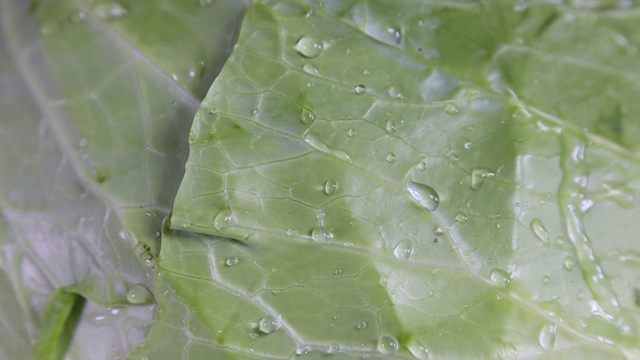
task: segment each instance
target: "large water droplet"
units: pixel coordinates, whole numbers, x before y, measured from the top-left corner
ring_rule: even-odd
[[[303,108],[300,119],[303,124],[307,125],[311,123],[315,120],[315,114],[312,112],[308,110]]]
[[[354,93],[358,94],[359,95],[364,94],[366,91],[366,87],[363,85],[358,85],[353,88]]]
[[[435,211],[440,203],[440,199],[438,193],[431,187],[427,185],[410,181],[406,188],[409,193],[414,200],[418,202],[418,204],[429,211]]]
[[[378,347],[378,351],[383,354],[386,355],[391,355],[396,353],[398,349],[398,343],[395,337],[394,337],[390,335],[382,335],[379,340]]]
[[[317,242],[326,243],[331,241],[332,235],[332,234],[328,231],[322,226],[317,226],[312,229],[311,236],[312,240]]]
[[[324,190],[325,194],[330,196],[334,194],[337,190],[339,186],[339,182],[335,180],[327,180],[325,183]]]
[[[493,285],[499,288],[507,288],[510,286],[511,280],[510,275],[506,272],[505,271],[500,269],[495,268],[490,271],[490,279]]]
[[[225,261],[225,265],[229,267],[235,266],[238,262],[238,259],[235,257],[227,257]]]
[[[219,230],[233,225],[233,217],[231,211],[227,210],[223,210],[218,213],[218,214],[214,219],[214,227]]]
[[[544,226],[541,220],[537,218],[534,218],[531,223],[530,226],[531,229],[539,240],[544,244],[547,245],[550,243],[550,238],[547,230]]]
[[[539,344],[544,351],[549,351],[553,349],[556,337],[557,325],[553,324],[554,325],[547,325],[542,328],[539,334],[539,339],[538,337]]]
[[[323,52],[324,46],[322,41],[314,37],[310,36],[305,36],[301,37],[294,48],[303,56],[309,58],[314,58],[318,56]]]
[[[268,334],[272,333],[276,331],[280,328],[281,325],[279,319],[276,318],[270,315],[267,315],[260,319],[258,329],[263,333]]]
[[[471,181],[470,186],[472,190],[479,190],[484,184],[486,179],[494,177],[495,175],[494,173],[486,169],[482,168],[474,168],[471,173]]]
[[[127,301],[132,304],[141,304],[148,303],[152,298],[152,296],[148,289],[144,285],[140,284],[136,284],[129,287],[127,294]]]
[[[413,250],[411,240],[407,239],[404,239],[397,244],[394,249],[394,256],[399,259],[402,260],[406,260],[410,257]]]

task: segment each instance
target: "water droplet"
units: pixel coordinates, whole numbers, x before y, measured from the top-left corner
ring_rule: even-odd
[[[575,263],[573,257],[569,256],[567,257],[566,257],[563,263],[564,270],[571,271],[574,269]]]
[[[350,138],[352,138],[356,136],[356,130],[353,128],[349,128],[347,134]]]
[[[440,199],[438,194],[432,187],[423,184],[410,181],[406,188],[412,198],[418,202],[418,204],[429,211],[435,211],[439,205]]]
[[[296,350],[296,354],[299,355],[305,355],[310,353],[311,351],[311,347],[307,345],[305,345],[298,347]]]
[[[46,36],[51,35],[57,32],[60,28],[60,27],[57,21],[53,20],[46,20],[41,25],[39,30],[41,35]]]
[[[427,167],[427,164],[424,162],[420,162],[417,167],[418,167],[419,172],[420,171],[425,171]]]
[[[402,260],[408,260],[413,250],[411,240],[407,239],[404,239],[397,244],[394,249],[394,256],[399,259]]]
[[[303,56],[309,58],[314,58],[318,56],[323,52],[324,46],[322,41],[314,37],[310,36],[305,36],[301,37],[294,48]]]
[[[396,158],[396,155],[392,152],[390,152],[386,155],[385,159],[388,163],[392,163],[395,162]]]
[[[548,232],[544,226],[541,220],[537,218],[534,218],[531,223],[530,226],[531,229],[539,240],[544,244],[547,245],[550,243],[550,238]]]
[[[154,238],[159,238],[161,236],[161,232],[157,230],[155,231],[153,231],[152,236]]]
[[[553,324],[554,325],[547,325],[542,328],[539,334],[539,339],[538,337],[539,344],[543,350],[548,351],[552,350],[555,342],[557,329],[557,325]]]
[[[471,181],[470,186],[472,190],[479,190],[484,184],[486,179],[494,177],[496,173],[494,173],[489,170],[482,168],[474,168],[471,173]]]
[[[340,275],[341,274],[343,270],[341,268],[337,268],[334,270],[334,274],[336,275]]]
[[[227,210],[223,210],[218,213],[218,214],[214,219],[214,227],[219,230],[233,225],[234,221],[233,222],[233,217],[231,211]]]
[[[88,144],[88,140],[85,138],[81,138],[78,144],[78,147],[82,148],[86,148],[86,147]]]
[[[255,108],[251,110],[251,113],[254,114],[254,115],[259,113],[259,109]]]
[[[238,258],[236,257],[227,257],[225,261],[225,265],[229,267],[235,266],[238,262]]]
[[[144,285],[140,284],[136,284],[131,286],[128,290],[127,295],[127,301],[132,304],[142,304],[147,303],[152,300],[152,296],[148,289]]]
[[[309,63],[307,63],[303,65],[303,71],[309,74],[319,76],[320,74],[320,73],[317,68],[313,65]]]
[[[94,10],[99,17],[106,20],[114,20],[122,17],[127,14],[127,10],[115,1],[103,1],[94,6]]]
[[[458,106],[453,103],[447,103],[444,108],[445,112],[450,115],[455,115],[459,113],[459,109]]]
[[[390,355],[395,354],[398,349],[398,343],[395,337],[394,337],[390,335],[382,335],[379,340],[378,347],[378,351],[383,354],[386,355]]]
[[[365,321],[361,321],[357,324],[356,328],[359,330],[363,330],[366,329],[367,325],[367,322]]]
[[[344,151],[340,150],[335,150],[330,148],[319,138],[314,134],[312,134],[308,129],[304,132],[303,137],[304,141],[310,146],[317,150],[322,152],[327,153],[333,156],[347,161],[351,161],[350,154]]]
[[[327,351],[330,354],[334,354],[340,352],[341,349],[339,345],[335,344],[331,344],[333,345],[330,345]]]
[[[506,272],[505,271],[500,269],[495,268],[490,271],[490,279],[494,286],[498,287],[499,288],[507,288],[510,286],[511,280],[510,275]]]
[[[252,340],[256,340],[259,336],[259,334],[258,333],[254,331],[250,331],[248,334],[248,335],[251,341]]]
[[[459,212],[455,215],[454,220],[458,223],[463,224],[467,222],[468,221],[468,217],[465,213],[461,212]]]
[[[391,86],[388,90],[387,92],[390,97],[397,99],[403,99],[404,97],[402,93],[401,94],[397,87],[393,86]]]
[[[502,351],[502,359],[507,360],[514,360],[518,358],[518,354],[519,354],[517,347],[513,344],[509,342],[503,344]]]
[[[300,119],[303,124],[307,125],[311,123],[315,120],[315,114],[312,112],[304,108],[302,110]]]
[[[263,333],[268,334],[272,333],[276,331],[280,328],[281,325],[279,319],[276,318],[270,315],[267,315],[260,319],[258,329]]]
[[[359,95],[364,94],[366,91],[366,87],[363,85],[358,85],[353,88],[354,93],[358,94]]]
[[[552,279],[548,276],[544,276],[543,279],[543,283],[546,285],[550,284],[551,280]]]
[[[324,190],[325,194],[330,196],[334,194],[337,190],[339,186],[339,182],[335,180],[327,180],[325,183]]]
[[[396,130],[396,125],[394,121],[392,120],[388,120],[386,123],[386,128],[387,132],[392,133],[394,133]]]
[[[316,226],[318,227],[314,227],[311,233],[311,237],[313,241],[325,243],[330,242],[331,238],[332,238],[332,234],[326,230],[323,226]]]
[[[366,69],[363,70],[363,75],[367,76],[371,74],[370,70]]]
[[[288,228],[286,231],[287,235],[290,236],[296,236],[297,234],[297,230],[296,230],[292,228]]]

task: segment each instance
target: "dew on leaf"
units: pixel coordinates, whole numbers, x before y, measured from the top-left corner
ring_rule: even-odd
[[[421,171],[425,171],[427,167],[427,166],[426,162],[422,161],[424,162],[420,162],[417,166],[418,170]]]
[[[158,238],[161,236],[161,232],[157,230],[152,232],[152,237],[157,239]]]
[[[328,180],[325,182],[324,189],[325,194],[330,196],[334,194],[337,190],[339,187],[339,182],[335,180]]]
[[[127,14],[127,10],[123,7],[118,2],[114,1],[100,1],[94,6],[94,10],[99,17],[106,20],[113,20],[121,18]]]
[[[39,30],[41,35],[46,36],[51,35],[57,32],[60,28],[60,26],[57,21],[53,20],[46,20],[41,25]]]
[[[268,334],[272,333],[276,331],[280,328],[281,325],[279,319],[276,318],[270,315],[265,315],[267,316],[262,317],[259,322],[258,329],[263,333]]]
[[[490,271],[490,277],[491,283],[495,286],[499,288],[507,288],[510,286],[511,280],[510,276],[505,270],[495,268]]]
[[[575,261],[574,261],[573,257],[569,256],[565,258],[563,264],[563,268],[568,271],[572,271],[575,265]]]
[[[352,138],[356,136],[356,130],[353,128],[349,128],[347,132],[348,137]]]
[[[427,185],[420,183],[410,181],[407,185],[406,189],[414,200],[421,206],[429,211],[435,211],[439,205],[440,199],[438,193],[431,187]]]
[[[396,125],[394,121],[392,120],[387,120],[386,124],[386,128],[387,132],[392,133],[394,133],[396,130]]]
[[[553,349],[556,337],[557,329],[557,325],[547,325],[542,328],[539,334],[538,339],[539,344],[542,349],[546,351],[549,351]]]
[[[314,58],[319,56],[323,52],[324,46],[323,42],[315,37],[309,36],[302,36],[298,41],[295,47],[298,53],[305,57],[310,58]]]
[[[458,223],[463,224],[467,222],[468,220],[468,216],[463,212],[459,212],[455,215],[454,220]]]
[[[394,249],[394,256],[399,259],[402,260],[408,260],[412,253],[413,249],[411,240],[407,239],[404,239],[397,244]]]
[[[392,163],[395,162],[396,158],[396,156],[393,152],[389,152],[385,158],[385,159],[388,163]]]
[[[353,88],[354,93],[360,95],[365,93],[366,91],[366,87],[363,85],[358,85]]]
[[[301,345],[303,346],[299,346],[296,350],[296,354],[299,355],[305,355],[310,353],[311,351],[311,347],[308,345]]]
[[[334,274],[336,275],[340,275],[341,274],[343,270],[341,268],[337,268],[334,270]]]
[[[236,257],[227,257],[225,261],[225,265],[229,267],[235,266],[238,262],[238,258]]]
[[[289,236],[293,236],[297,235],[297,230],[296,230],[292,228],[288,228],[286,231],[286,234]]]
[[[307,63],[303,65],[303,71],[309,74],[318,76],[320,73],[317,68],[313,65],[309,63]]]
[[[318,242],[325,243],[330,242],[332,236],[333,235],[322,226],[317,226],[312,229],[311,236],[312,240]]]
[[[333,345],[330,345],[327,351],[328,354],[335,354],[339,352],[340,352],[341,349],[339,345],[335,344],[331,344]]]
[[[84,21],[87,17],[85,12],[80,11],[80,12],[73,14],[69,17],[69,22],[72,24],[77,24]]]
[[[551,280],[552,279],[548,276],[544,276],[543,279],[543,283],[546,285],[550,284]]]
[[[143,304],[149,302],[152,298],[152,296],[148,289],[144,285],[140,284],[135,284],[130,286],[127,292],[127,301],[132,304]]]
[[[459,109],[458,106],[453,103],[447,103],[444,108],[445,112],[450,115],[455,115],[459,113]]]
[[[391,86],[387,91],[388,95],[392,98],[399,99],[403,99],[404,97],[397,87],[393,86]]]
[[[357,326],[355,327],[359,330],[363,330],[366,329],[367,325],[367,322],[363,320],[363,321],[358,322]]]
[[[484,184],[486,179],[494,177],[495,175],[494,173],[486,169],[482,168],[474,168],[471,173],[471,179],[470,186],[472,190],[480,190]]]
[[[508,342],[504,344],[503,343],[501,358],[505,360],[516,360],[518,357],[519,352],[518,351],[517,347],[513,344],[509,342]]]
[[[233,225],[233,217],[231,211],[227,210],[223,210],[218,213],[218,215],[214,218],[214,222],[213,224],[216,229],[222,229],[230,226]]]
[[[379,340],[378,345],[378,351],[384,355],[392,355],[396,353],[398,349],[398,342],[395,337],[394,337],[390,335],[382,335]]]
[[[254,114],[254,115],[259,113],[259,109],[255,108],[251,110],[251,113]]]
[[[315,120],[315,114],[312,112],[304,108],[303,107],[301,114],[300,119],[303,124],[307,125],[311,123]]]
[[[539,240],[544,244],[547,245],[550,243],[550,238],[547,230],[540,219],[536,218],[534,218],[531,223],[530,226],[531,229]]]

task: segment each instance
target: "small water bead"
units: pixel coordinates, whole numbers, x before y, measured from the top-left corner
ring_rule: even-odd
[[[259,109],[255,108],[251,110],[251,113],[254,114],[254,115],[259,113]]]
[[[313,65],[309,63],[307,63],[303,65],[303,71],[309,74],[318,76],[320,73],[318,69]]]
[[[495,173],[491,172],[491,171],[484,168],[474,168],[471,173],[471,179],[470,186],[472,190],[480,190],[484,184],[486,179],[494,177]]]
[[[263,333],[268,334],[272,333],[276,331],[280,328],[281,325],[280,320],[270,315],[267,315],[260,319],[258,329]]]
[[[330,196],[334,194],[338,190],[339,186],[339,182],[335,180],[327,180],[325,183],[324,187],[324,191],[326,195]]]
[[[349,128],[347,132],[348,137],[352,138],[356,136],[356,130],[353,128]]]
[[[395,162],[396,158],[396,156],[393,152],[389,152],[385,158],[385,159],[388,163],[392,163]]]
[[[106,20],[114,20],[122,17],[127,14],[127,10],[118,3],[114,1],[105,1],[95,4],[94,10],[99,17]]]
[[[157,239],[158,238],[161,236],[161,232],[157,230],[155,231],[153,231],[152,236],[152,237]]]
[[[468,221],[468,217],[465,213],[461,212],[459,212],[455,215],[454,220],[458,223],[463,224],[467,222]]]
[[[334,354],[340,352],[341,350],[340,346],[336,344],[331,344],[333,345],[330,345],[327,352],[330,354]]]
[[[517,347],[513,344],[509,342],[503,344],[502,353],[502,358],[505,360],[514,360],[518,358],[518,354],[519,354]]]
[[[336,275],[340,275],[341,274],[343,270],[341,268],[337,268],[334,270],[334,274]]]
[[[81,11],[81,12],[76,13],[71,15],[69,18],[69,22],[73,24],[77,24],[84,21],[87,18],[86,13]]]
[[[127,295],[127,301],[132,304],[143,304],[147,303],[152,300],[153,296],[145,286],[141,284],[136,284],[131,286],[128,290]]]
[[[398,342],[395,337],[394,337],[390,335],[382,335],[379,340],[378,347],[378,351],[384,355],[391,355],[396,353],[398,349]]]
[[[556,337],[557,329],[557,325],[553,324],[554,325],[547,325],[542,328],[539,334],[538,340],[540,345],[543,350],[548,351],[552,350],[554,346]]]
[[[368,325],[366,321],[362,321],[358,322],[358,323],[356,327],[358,330],[362,330],[366,329],[367,325]]]
[[[305,57],[310,58],[314,58],[319,56],[323,52],[324,46],[321,40],[311,36],[304,36],[300,38],[295,47],[298,53]]]
[[[440,199],[438,193],[431,187],[427,185],[420,183],[410,181],[406,188],[409,193],[414,200],[421,206],[429,211],[435,211],[439,205]]]
[[[221,229],[233,225],[233,217],[231,211],[227,210],[223,210],[219,212],[219,213],[214,219],[214,224],[213,224],[216,229]]]
[[[47,20],[42,23],[42,24],[39,30],[41,35],[46,36],[51,35],[57,32],[60,28],[60,26],[57,21],[53,20]]]
[[[393,98],[402,100],[404,98],[403,94],[399,91],[397,87],[393,86],[391,86],[388,90],[387,92],[390,97]]]
[[[427,167],[427,164],[424,162],[420,162],[417,167],[419,171],[425,171]]]
[[[300,119],[303,124],[307,125],[311,123],[315,120],[315,114],[312,112],[308,110],[303,108]]]
[[[358,85],[353,88],[354,93],[358,95],[364,94],[366,91],[366,87],[363,85]]]
[[[507,288],[510,286],[511,280],[510,275],[506,272],[505,271],[500,269],[495,268],[490,271],[490,280],[494,286],[498,287],[499,288]]]
[[[459,109],[458,106],[453,103],[447,103],[444,108],[445,112],[450,115],[455,115],[459,113]]]
[[[235,266],[238,262],[238,259],[235,257],[227,257],[225,261],[225,265],[229,267]]]
[[[289,236],[296,236],[297,234],[297,230],[296,230],[292,228],[288,228],[286,231],[286,234]]]
[[[548,276],[544,276],[543,279],[543,283],[546,285],[550,284],[551,280],[552,279]]]
[[[404,239],[397,244],[394,249],[394,256],[399,259],[402,260],[408,260],[410,257],[412,253],[413,249],[411,240],[407,239]]]
[[[575,263],[573,257],[569,256],[567,257],[566,257],[563,263],[564,270],[571,271],[574,269]]]
[[[311,351],[311,347],[308,345],[304,345],[299,347],[296,349],[296,354],[299,355],[305,355],[310,353]]]
[[[387,132],[392,133],[394,133],[396,130],[396,125],[394,121],[392,120],[387,120],[386,124],[386,128]]]
[[[314,227],[311,233],[311,237],[313,241],[325,243],[330,242],[333,235],[322,226],[316,226],[318,227]]]
[[[540,219],[536,218],[534,218],[531,223],[530,226],[531,229],[539,240],[544,244],[547,245],[550,243],[550,239],[549,234],[547,230]]]

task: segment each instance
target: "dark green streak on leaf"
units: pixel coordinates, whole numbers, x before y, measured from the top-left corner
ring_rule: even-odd
[[[73,336],[74,331],[78,323],[85,301],[85,299],[79,295],[72,293],[68,293],[63,290],[57,290],[50,298],[45,308],[43,315],[43,323],[41,328],[41,332],[33,348],[32,353],[34,359],[43,360],[59,360],[63,359],[69,345]]]

